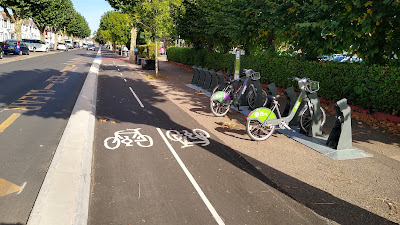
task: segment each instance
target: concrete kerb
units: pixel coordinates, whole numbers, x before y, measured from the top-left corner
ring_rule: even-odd
[[[73,110],[70,118],[53,158],[28,221],[27,225],[66,224],[70,225],[87,224],[90,192],[91,174],[91,166],[92,160],[97,91],[97,77],[102,58],[100,48],[88,74]]]

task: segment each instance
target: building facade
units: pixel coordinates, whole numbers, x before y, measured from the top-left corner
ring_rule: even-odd
[[[11,21],[7,16],[4,11],[0,11],[0,42],[3,42],[8,39],[15,39],[16,35],[15,34],[15,28],[13,23],[11,23]]]

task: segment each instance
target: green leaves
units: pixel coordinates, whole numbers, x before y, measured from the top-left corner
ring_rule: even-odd
[[[110,11],[107,12],[101,17],[99,30],[97,32],[103,39],[122,44],[126,44],[129,40],[130,36],[130,32],[132,25],[132,17],[127,14],[122,13],[118,12]]]

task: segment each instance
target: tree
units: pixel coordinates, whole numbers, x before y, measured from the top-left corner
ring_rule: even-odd
[[[130,48],[130,55],[129,60],[134,63],[134,56],[135,54],[134,49],[136,48],[136,44],[138,29],[138,24],[136,19],[137,17],[137,6],[139,5],[140,1],[141,0],[107,0],[111,6],[115,9],[121,11],[119,12],[125,13],[130,15],[133,21],[132,20],[132,25],[130,33],[131,37]]]
[[[57,0],[61,3],[59,4],[60,8],[57,11],[57,15],[54,19],[52,25],[52,29],[55,33],[55,41],[54,50],[56,50],[58,41],[58,33],[67,26],[72,19],[75,11],[73,8],[73,4],[72,4],[71,0]]]
[[[44,9],[44,4],[49,0],[0,0],[0,5],[4,10],[4,11],[8,17],[11,21],[11,22],[15,24],[16,35],[18,40],[22,40],[22,26],[24,19],[28,19],[32,17],[33,15],[32,13],[32,9]],[[9,8],[13,12],[11,16],[9,12]]]
[[[70,35],[81,38],[84,38],[90,36],[91,32],[91,31],[88,24],[86,20],[80,13],[76,12],[75,12],[71,21],[67,24],[66,28],[66,32]]]
[[[158,53],[157,38],[170,34],[174,30],[173,15],[175,11],[181,4],[181,0],[149,0],[141,2],[138,6],[137,21],[144,26],[144,29],[152,33],[155,38],[155,54],[156,76],[158,76]]]
[[[109,11],[104,14],[101,18],[100,22],[99,31],[98,30],[99,35],[106,40],[113,42],[113,48],[115,51],[115,44],[118,43],[124,44],[128,42],[130,36],[130,32],[132,25],[132,21],[131,17],[127,14],[125,14],[118,12]]]
[[[41,39],[43,42],[45,38],[44,36],[46,27],[52,27],[57,19],[58,16],[63,13],[63,11],[59,9],[63,9],[62,5],[62,1],[58,0],[47,0],[47,1],[43,3],[42,7],[36,7],[32,8],[32,18],[34,23],[35,23],[39,30],[41,35]]]

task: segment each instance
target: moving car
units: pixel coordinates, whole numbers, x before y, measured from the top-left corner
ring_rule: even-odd
[[[87,46],[87,50],[91,50],[95,51],[95,45],[94,44],[90,44]]]
[[[28,46],[29,50],[34,52],[39,51],[45,52],[49,52],[49,45],[48,45],[44,42],[40,40],[28,39],[23,39],[24,43]]]
[[[22,55],[24,54],[29,55],[29,49],[26,44],[22,41],[16,40],[6,40],[4,43],[4,54],[12,54],[10,53]]]
[[[57,50],[59,50],[68,51],[68,49],[65,43],[58,43],[57,46]]]

